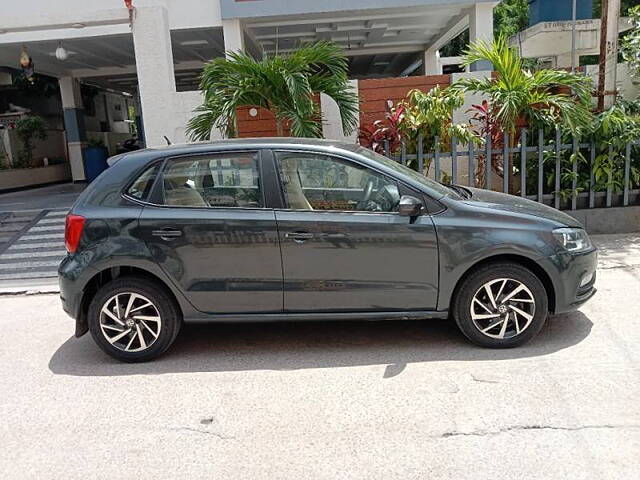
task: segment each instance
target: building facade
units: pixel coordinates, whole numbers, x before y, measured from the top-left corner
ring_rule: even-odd
[[[301,42],[331,40],[341,45],[349,58],[351,76],[355,79],[374,79],[422,74],[438,74],[441,70],[437,50],[468,27],[471,39],[491,39],[493,30],[493,8],[498,2],[491,0],[326,0],[138,0],[130,2],[119,0],[24,0],[6,7],[0,22],[0,67],[17,67],[23,50],[31,57],[35,71],[59,79],[68,154],[74,180],[83,180],[82,153],[87,141],[87,125],[80,84],[96,86],[115,95],[122,95],[135,107],[146,147],[166,144],[165,136],[175,142],[186,141],[185,126],[193,111],[202,101],[197,87],[199,74],[206,61],[241,49],[256,57],[289,51]],[[341,130],[329,121],[324,133],[341,139]],[[61,46],[67,57],[61,61],[55,54]],[[490,65],[477,64],[471,70],[490,70]],[[329,114],[333,106],[322,104],[323,111]]]

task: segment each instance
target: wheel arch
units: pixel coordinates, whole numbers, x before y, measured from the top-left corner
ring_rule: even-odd
[[[143,268],[136,266],[112,266],[97,271],[90,279],[83,290],[76,322],[76,338],[84,335],[88,330],[87,314],[91,301],[99,289],[109,282],[117,278],[125,276],[133,276],[142,277],[159,285],[159,287],[164,289],[174,303],[181,315],[184,316],[185,310],[175,293],[169,284],[157,275]]]
[[[532,272],[542,283],[548,298],[549,312],[555,312],[556,300],[556,290],[551,278],[544,268],[532,259],[521,255],[513,254],[499,254],[480,260],[467,269],[458,279],[452,293],[449,303],[449,311],[452,311],[453,303],[457,296],[458,291],[465,278],[475,271],[488,265],[498,263],[514,263],[523,266]]]

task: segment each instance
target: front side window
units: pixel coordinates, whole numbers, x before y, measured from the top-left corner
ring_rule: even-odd
[[[396,212],[400,197],[397,183],[393,179],[350,161],[322,154],[289,152],[276,152],[284,194],[289,208],[299,210],[328,210],[349,211]]]
[[[163,176],[164,196],[165,204],[171,206],[212,207],[233,207],[256,208],[263,207],[262,193],[258,167],[258,158],[257,153],[233,152],[230,153],[200,156],[193,158],[170,159]]]

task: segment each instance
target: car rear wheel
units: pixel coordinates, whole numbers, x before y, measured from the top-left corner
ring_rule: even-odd
[[[516,347],[527,342],[539,333],[548,315],[548,301],[545,289],[541,281],[530,270],[516,263],[497,263],[484,266],[468,275],[458,289],[453,304],[453,315],[460,329],[469,340],[483,347],[502,348]]]
[[[181,325],[181,318],[179,310],[165,288],[145,278],[132,276],[118,278],[103,286],[96,294],[91,302],[88,312],[89,329],[94,340],[103,351],[120,361],[133,362],[148,361],[164,353],[175,340]]]

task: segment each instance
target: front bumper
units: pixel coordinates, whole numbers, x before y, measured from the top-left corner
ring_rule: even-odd
[[[559,314],[576,310],[595,295],[596,291],[595,287],[597,262],[597,249],[594,248],[588,252],[574,254],[565,252],[558,253],[542,261],[544,268],[550,275],[555,290],[555,304],[552,313]]]

